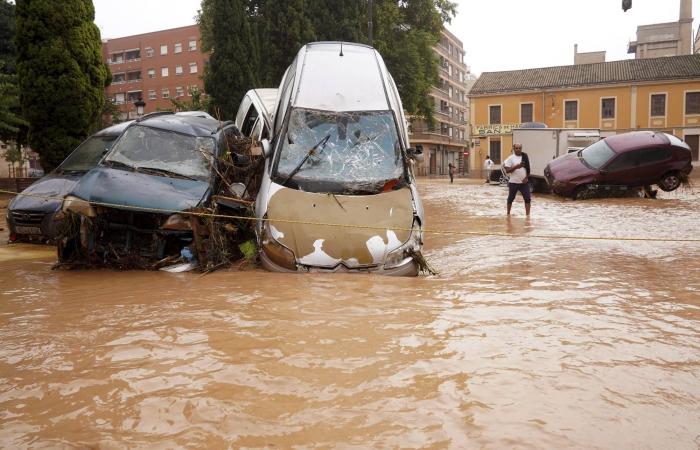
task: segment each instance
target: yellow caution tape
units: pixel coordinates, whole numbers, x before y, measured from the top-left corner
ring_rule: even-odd
[[[384,231],[386,227],[318,222],[283,219],[269,219],[244,216],[229,215],[192,211],[186,211],[155,208],[146,208],[127,205],[98,202],[85,202],[93,206],[97,206],[166,214],[178,214],[194,216],[234,220],[262,221],[318,226],[377,230]],[[605,240],[628,241],[667,242],[690,243],[700,243],[700,239],[684,238],[659,238],[637,237],[593,236],[551,235],[535,234],[518,234],[506,233],[448,230],[422,229],[424,233],[445,235],[466,236],[490,236],[512,238],[531,238],[557,240]],[[18,195],[49,200],[63,200],[63,197],[31,194],[0,190],[2,194]],[[392,230],[411,232],[413,228],[392,227]]]

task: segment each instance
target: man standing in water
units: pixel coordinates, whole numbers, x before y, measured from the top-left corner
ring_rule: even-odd
[[[491,173],[492,168],[493,164],[493,161],[491,160],[489,155],[487,155],[484,164],[484,168],[486,176],[485,177],[485,183],[490,183]]]
[[[522,145],[519,143],[514,143],[513,148],[514,153],[504,161],[504,167],[506,171],[510,176],[508,184],[509,193],[507,200],[507,214],[510,216],[512,204],[518,191],[522,194],[524,200],[526,215],[530,216],[531,196],[529,184],[530,165],[528,155],[522,151]]]

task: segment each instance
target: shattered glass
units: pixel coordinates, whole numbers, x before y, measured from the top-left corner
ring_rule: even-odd
[[[89,171],[97,165],[105,153],[112,145],[116,136],[101,136],[99,137],[92,137],[84,142],[72,153],[64,161],[60,166],[59,170],[64,172],[73,171]]]
[[[326,112],[297,108],[292,111],[287,132],[284,137],[276,168],[275,178],[278,182],[310,191],[342,192],[347,193],[360,192],[379,193],[388,181],[403,179],[404,167],[400,144],[393,115],[390,111],[354,112]]]
[[[143,126],[133,126],[126,129],[124,134],[115,144],[106,161],[124,164],[134,168],[145,167],[158,169],[202,180],[209,179],[211,172],[211,165],[215,148],[215,142],[213,138],[192,136]]]

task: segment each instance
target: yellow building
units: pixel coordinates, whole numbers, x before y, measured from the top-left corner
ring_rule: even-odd
[[[526,122],[541,122],[552,128],[598,128],[604,136],[636,130],[655,130],[671,133],[685,140],[692,147],[694,164],[698,166],[698,152],[700,132],[700,54],[659,58],[640,59],[512,71],[483,73],[470,91],[472,136],[471,167],[480,167],[488,154],[497,165],[512,152],[512,129]]]

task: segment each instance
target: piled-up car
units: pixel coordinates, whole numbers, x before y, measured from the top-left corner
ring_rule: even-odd
[[[374,272],[391,275],[415,275],[426,265],[421,253],[424,216],[410,162],[417,152],[409,147],[406,121],[397,88],[378,51],[365,45],[334,42],[305,44],[287,70],[280,85],[274,110],[272,141],[263,140],[266,159],[262,181],[255,206],[258,219],[257,232],[263,266],[274,271]]]
[[[9,205],[6,219],[10,233],[9,241],[53,241],[62,230],[63,222],[59,214],[64,196],[74,188],[83,175],[96,166],[118,137],[131,122],[126,122],[103,129],[91,136],[82,143],[52,172],[34,183],[14,198]]]
[[[690,147],[677,137],[667,133],[647,131],[639,131],[610,136],[574,153],[563,155],[550,162],[545,169],[544,173],[551,190],[557,194],[575,199],[595,196],[608,191],[612,192],[654,185],[665,191],[672,191],[678,188],[692,170],[692,159]]]
[[[240,256],[237,244],[252,236],[252,227],[248,220],[227,220],[225,216],[241,216],[247,214],[257,189],[254,182],[257,160],[250,152],[251,146],[232,122],[221,123],[207,115],[183,115],[168,113],[153,113],[129,125],[97,167],[87,173],[63,201],[62,211],[69,226],[58,242],[59,263],[63,264],[155,269],[182,262],[191,268],[198,263],[207,270]]]

